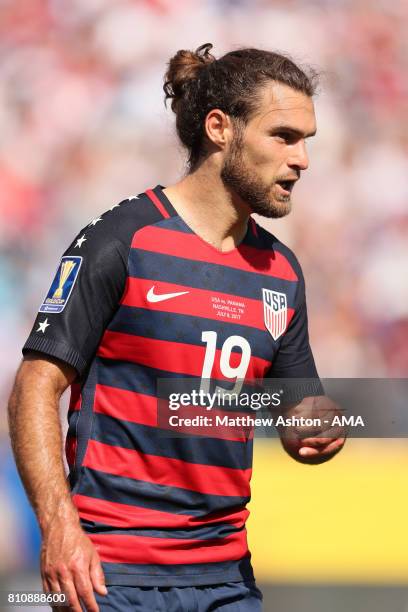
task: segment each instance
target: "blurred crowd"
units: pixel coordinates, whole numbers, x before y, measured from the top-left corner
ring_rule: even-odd
[[[0,393],[4,406],[24,342],[61,255],[81,227],[120,200],[159,183],[168,185],[184,171],[184,154],[177,142],[171,112],[163,107],[162,82],[167,60],[180,48],[193,48],[212,41],[216,56],[240,46],[254,46],[289,52],[300,63],[311,64],[321,72],[321,88],[316,100],[318,133],[310,144],[311,166],[296,188],[294,212],[289,218],[265,224],[295,251],[302,264],[306,280],[312,346],[320,374],[325,377],[404,377],[408,376],[408,90],[408,4],[403,0],[203,0],[24,0],[0,0],[0,289],[1,323]],[[5,432],[5,409],[1,409],[0,432]],[[0,537],[7,539],[7,528]]]

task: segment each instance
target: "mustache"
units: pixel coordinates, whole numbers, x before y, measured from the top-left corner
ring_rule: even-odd
[[[299,171],[294,174],[282,175],[281,175],[274,177],[274,183],[278,182],[289,181],[295,181],[299,180],[300,176],[300,171]]]

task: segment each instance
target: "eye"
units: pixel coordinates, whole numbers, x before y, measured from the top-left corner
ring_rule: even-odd
[[[294,134],[292,132],[284,131],[279,131],[272,134],[272,135],[277,138],[282,142],[286,143],[287,144],[291,144],[295,143],[298,137]]]

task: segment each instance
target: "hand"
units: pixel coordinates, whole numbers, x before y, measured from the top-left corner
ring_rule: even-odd
[[[296,424],[288,426],[282,426],[278,428],[283,446],[290,456],[303,463],[318,464],[330,459],[342,449],[346,439],[346,429],[340,425],[332,425],[333,417],[342,415],[341,409],[327,396],[307,397],[300,403],[287,409],[284,414],[284,419],[291,418],[299,420],[303,417],[304,421],[309,420],[303,424]]]
[[[55,518],[48,528],[44,531],[41,553],[41,572],[44,592],[65,592],[69,599],[70,609],[74,612],[82,612],[80,598],[88,612],[100,612],[94,594],[94,590],[101,595],[106,595],[107,591],[104,580],[104,576],[98,553],[90,540],[85,534],[77,521],[68,521]]]

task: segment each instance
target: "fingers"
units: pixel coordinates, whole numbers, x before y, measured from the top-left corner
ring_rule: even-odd
[[[96,600],[94,590],[103,595],[108,594],[104,585],[104,578],[98,554],[90,540],[78,525],[61,523],[55,526],[55,521],[44,534],[41,556],[41,570],[45,590],[56,592],[64,592],[69,599],[70,609],[74,612],[99,612],[99,607]]]
[[[303,457],[307,457],[328,456],[333,454],[341,449],[345,442],[345,438],[339,438],[335,440],[329,439],[326,443],[326,445],[322,446],[320,444],[321,439],[320,438],[314,439],[316,446],[308,445],[313,443],[313,439],[306,444],[305,441],[301,442],[305,445],[301,447],[299,451],[299,455]]]
[[[79,569],[74,571],[74,582],[77,594],[81,599],[85,605],[87,612],[99,612],[99,607],[96,601],[94,594],[92,585],[89,574],[89,571],[84,572]]]
[[[81,599],[87,612],[99,612],[99,608],[94,595],[92,583],[90,578],[89,571],[86,571],[79,566],[74,567],[70,570],[63,565],[60,565],[49,571],[45,570],[43,580],[43,587],[45,592],[52,593],[62,592],[66,594],[69,602],[69,609],[73,612],[83,612],[81,605],[80,601]]]
[[[327,445],[336,440],[341,439],[346,439],[340,434],[334,437],[334,435],[322,437],[323,436],[304,438],[301,439],[301,446],[310,446],[316,448],[321,448]]]
[[[94,590],[99,594],[103,596],[107,595],[107,590],[105,584],[105,579],[104,575],[100,561],[99,556],[95,553],[91,559],[90,570],[90,577]]]
[[[341,424],[334,420],[334,417],[338,417],[342,414],[342,410],[329,398],[325,397],[306,398],[299,404],[293,407],[285,415],[293,419],[293,423],[290,427],[298,439],[302,440],[319,437],[322,438],[330,438],[333,440],[346,435],[346,430]]]
[[[73,581],[69,577],[67,570],[60,568],[59,571],[55,570],[44,571],[43,584],[44,593],[58,593],[63,592],[67,596],[69,603],[69,608],[74,612],[83,612],[80,604]]]
[[[60,580],[61,586],[61,591],[65,593],[68,599],[69,603],[69,609],[73,612],[82,612],[82,608],[80,604],[76,589],[72,579],[65,578]]]
[[[304,443],[310,440],[315,440],[316,442],[319,440],[329,440],[331,441],[345,436],[345,431],[343,427],[337,426],[325,428],[321,428],[313,433],[315,435],[305,435],[306,432],[301,432],[301,436],[297,430],[296,434],[301,438]]]
[[[43,591],[46,593],[57,593],[61,592],[61,590],[57,576],[51,570],[47,570],[42,571],[42,579]]]

